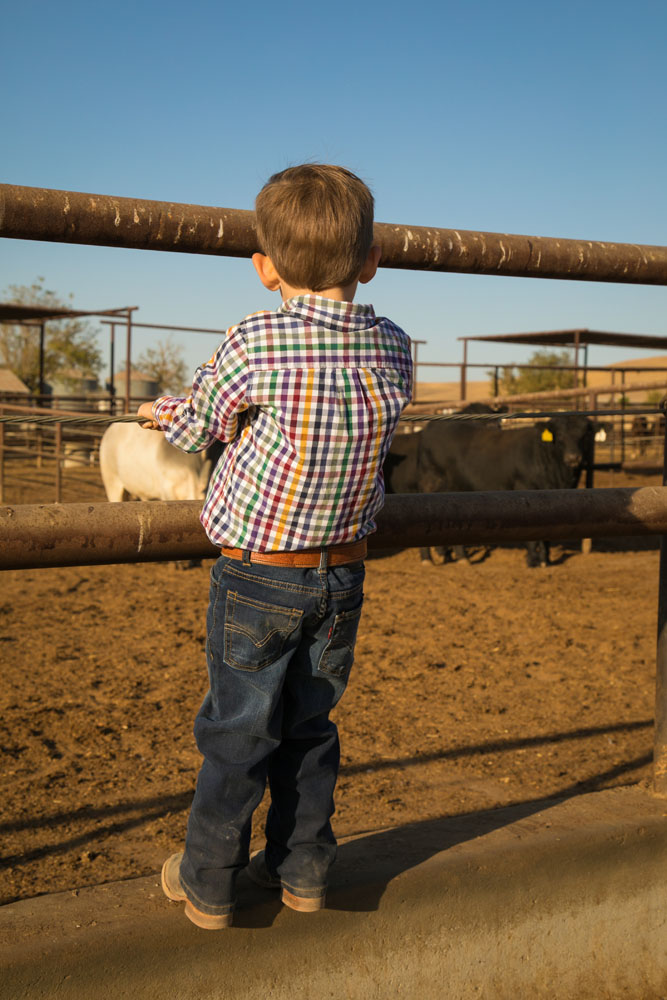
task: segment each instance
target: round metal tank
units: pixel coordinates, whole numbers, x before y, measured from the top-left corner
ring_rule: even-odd
[[[131,372],[130,383],[130,393],[132,398],[139,398],[143,397],[154,398],[159,395],[159,387],[156,379],[142,372]],[[116,395],[122,397],[125,392],[125,371],[116,373],[114,380]]]

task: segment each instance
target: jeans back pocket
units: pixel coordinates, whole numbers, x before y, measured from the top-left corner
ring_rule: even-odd
[[[322,653],[318,667],[320,671],[335,677],[345,677],[351,668],[354,657],[354,649],[362,608],[361,604],[357,608],[347,611],[339,612],[335,617],[334,623],[329,633],[328,641]]]
[[[286,639],[297,629],[303,614],[302,610],[274,605],[250,598],[233,591],[227,591],[226,602],[224,636],[225,662],[235,668],[248,671],[256,671],[277,661],[282,654]]]

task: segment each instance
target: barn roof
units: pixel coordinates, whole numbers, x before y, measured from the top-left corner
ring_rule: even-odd
[[[29,394],[30,390],[25,384],[9,367],[0,365],[0,392]]]
[[[628,347],[640,349],[657,349],[663,351],[667,351],[667,336],[607,332],[581,328],[577,329],[549,331],[541,332],[459,337],[460,341],[478,341],[545,346],[561,346],[570,347],[594,344],[607,346]]]

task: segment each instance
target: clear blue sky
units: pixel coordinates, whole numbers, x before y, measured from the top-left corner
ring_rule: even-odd
[[[667,244],[667,158],[666,97],[667,5],[664,0],[524,2],[376,2],[233,4],[218,1],[23,2],[4,6],[0,117],[1,181],[24,185],[251,209],[258,188],[273,171],[307,159],[346,164],[365,179],[375,192],[377,221],[625,242]],[[665,288],[383,270],[364,293],[380,313],[391,316],[415,338],[429,341],[422,357],[445,362],[460,359],[458,336],[577,327],[667,335]],[[0,292],[43,276],[47,285],[83,309],[139,305],[137,320],[224,328],[251,311],[279,304],[259,284],[249,261],[0,239]],[[471,361],[523,361],[520,348],[482,348],[472,350]],[[211,337],[182,338],[192,369],[215,347]],[[621,352],[600,348],[591,350],[590,363],[622,360]],[[136,331],[137,353],[158,335]]]

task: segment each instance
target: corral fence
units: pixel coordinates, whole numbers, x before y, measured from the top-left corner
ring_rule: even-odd
[[[65,498],[65,482],[83,499],[88,490],[91,499],[98,499],[101,477],[99,471],[99,444],[106,427],[113,422],[139,422],[134,415],[107,415],[5,404],[0,401],[0,504],[9,501],[10,493],[22,489],[43,502],[61,503]],[[519,411],[489,415],[450,411],[441,413],[419,412],[413,407],[399,422],[399,433],[420,432],[430,421],[455,422],[466,420],[475,422],[498,421],[504,429],[519,426],[526,420],[541,420],[562,416],[585,416],[593,420],[598,440],[591,443],[582,468],[586,488],[594,488],[596,471],[662,473],[665,425],[664,416],[653,409],[636,409],[632,421],[643,420],[647,433],[641,437],[623,436],[622,426],[626,413],[622,410],[571,411],[546,409],[528,413]],[[94,476],[83,475],[90,470],[95,470]],[[630,461],[623,460],[629,453]]]
[[[48,408],[7,403],[0,398],[0,504],[6,501],[8,494],[7,484],[17,484],[39,494],[41,499],[58,503],[63,502],[65,480],[75,486],[78,482],[89,483],[90,476],[81,475],[88,469],[99,469],[99,443],[106,427],[112,422],[127,419],[122,416],[55,408]],[[131,401],[137,404],[145,400],[138,398]]]
[[[609,463],[598,468],[624,468],[629,472],[658,472],[662,470],[662,441],[664,433],[664,417],[655,404],[631,402],[625,394],[643,391],[661,399],[667,391],[667,368],[632,366],[614,368],[610,366],[589,366],[587,370],[608,373],[611,381],[606,384],[510,394],[499,393],[499,368],[535,372],[540,370],[573,372],[582,370],[571,366],[543,366],[536,364],[522,364],[500,365],[468,363],[467,368],[482,369],[490,378],[490,393],[487,397],[476,398],[475,402],[505,409],[509,412],[530,406],[536,409],[588,410],[594,413],[606,407],[611,411],[601,431],[600,462]],[[437,408],[443,412],[454,412],[466,406],[466,396],[464,392],[458,400],[414,399],[412,409],[427,413]],[[644,373],[666,373],[662,378],[626,383],[623,377],[628,373]],[[456,369],[463,367],[457,362],[428,362],[418,363],[425,368]],[[614,381],[620,373],[620,382]]]
[[[91,486],[91,476],[84,473],[89,470],[98,470],[100,440],[108,424],[123,417],[99,413],[100,403],[94,405],[82,397],[78,402],[88,411],[64,409],[63,403],[73,401],[71,397],[49,400],[49,407],[45,406],[46,399],[35,397],[31,406],[5,402],[6,397],[0,396],[0,504],[10,499],[12,485],[39,496],[40,502],[61,502],[80,486]],[[584,466],[586,488],[595,487],[595,472],[656,474],[661,472],[665,421],[662,412],[655,409],[636,407],[629,416],[625,409],[598,409],[573,412],[590,417],[595,422],[596,434]],[[572,410],[556,408],[562,401],[558,398],[550,405],[538,394],[528,394],[521,399],[548,407],[528,414],[507,405],[508,413],[499,413],[496,418],[504,428],[516,426],[526,419],[546,419],[551,416],[572,415]],[[398,433],[417,433],[432,419],[457,419],[461,412],[451,407],[434,414],[431,406],[410,406],[400,421]],[[131,397],[133,408],[144,401],[143,397]],[[483,420],[485,416],[469,414],[466,419]]]
[[[654,761],[654,792],[667,798],[667,485],[655,488],[464,494],[437,494],[388,497],[371,544],[375,547],[452,544],[625,535],[661,535]],[[246,257],[258,250],[253,212],[5,185],[0,185],[0,237]],[[198,522],[199,502],[182,503],[26,505],[0,508],[0,568],[143,561],[189,556],[212,556],[216,554]],[[382,248],[381,267],[659,285],[667,285],[667,247],[635,245],[377,224],[375,236]]]

